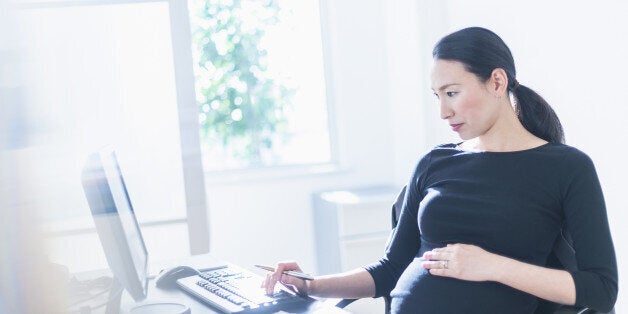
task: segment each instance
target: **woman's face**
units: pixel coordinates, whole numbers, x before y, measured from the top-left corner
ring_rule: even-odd
[[[442,60],[435,60],[433,65],[431,78],[432,88],[440,106],[440,117],[448,122],[453,131],[457,132],[464,141],[483,135],[488,132],[495,123],[499,115],[499,105],[498,98],[490,92],[488,86],[489,82],[484,83],[474,74],[467,71],[462,63],[456,61]]]

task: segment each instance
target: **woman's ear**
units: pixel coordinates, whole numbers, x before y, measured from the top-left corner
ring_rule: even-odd
[[[490,92],[499,98],[503,96],[507,91],[508,85],[508,78],[506,72],[501,68],[497,68],[492,71],[490,78],[487,83],[488,83],[487,87]]]

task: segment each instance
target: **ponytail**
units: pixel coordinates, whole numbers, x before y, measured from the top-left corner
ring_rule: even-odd
[[[516,101],[515,110],[518,117],[523,126],[531,133],[540,138],[549,142],[564,143],[564,134],[562,126],[555,112],[543,98],[531,89],[518,83],[516,79],[516,71],[513,57],[510,50],[502,39],[496,34],[489,30],[478,27],[469,27],[450,34],[442,38],[435,46],[432,54],[435,59],[458,61],[465,65],[466,70],[474,74],[484,82],[488,80],[494,69],[501,68],[506,72],[509,83],[509,91],[513,93]]]
[[[525,86],[520,84],[515,79],[515,83],[511,90],[515,98],[515,111],[522,125],[532,134],[546,141],[556,143],[565,143],[564,133],[561,122],[555,112],[551,107],[541,96],[531,89]]]

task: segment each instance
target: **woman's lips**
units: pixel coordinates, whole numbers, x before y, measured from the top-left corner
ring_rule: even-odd
[[[458,124],[450,124],[451,127],[453,131],[457,132],[463,124],[464,123],[460,123]]]

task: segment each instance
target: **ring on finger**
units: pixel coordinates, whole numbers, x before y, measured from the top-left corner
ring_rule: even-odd
[[[441,260],[441,265],[443,269],[448,269],[448,260],[443,260],[442,262]]]

